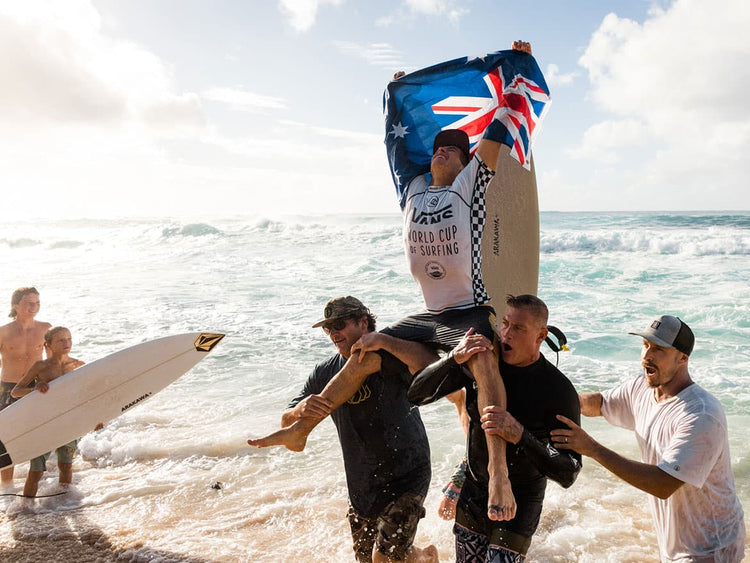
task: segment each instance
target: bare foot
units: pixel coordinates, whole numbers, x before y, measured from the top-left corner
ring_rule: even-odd
[[[514,519],[516,511],[516,503],[512,491],[510,482],[507,476],[503,475],[497,477],[490,477],[489,486],[488,519],[497,521]]]
[[[288,449],[296,452],[303,451],[305,447],[307,438],[307,434],[296,423],[263,437],[256,439],[248,439],[247,443],[251,446],[260,448],[274,446],[283,445]]]
[[[407,558],[407,563],[439,563],[438,553],[437,548],[433,545],[429,545],[421,549],[413,546]]]

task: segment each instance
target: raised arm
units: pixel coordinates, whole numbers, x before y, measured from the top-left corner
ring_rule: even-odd
[[[496,168],[500,150],[502,143],[485,138],[482,138],[477,146],[477,150],[476,152],[487,167],[494,171]],[[532,53],[530,43],[521,41],[514,41],[512,44],[511,49],[529,54],[530,56]]]

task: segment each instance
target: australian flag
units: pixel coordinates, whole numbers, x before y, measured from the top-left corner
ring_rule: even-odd
[[[437,133],[443,129],[462,129],[468,133],[472,152],[483,136],[507,145],[516,159],[528,169],[531,144],[538,130],[549,103],[549,91],[541,71],[532,55],[514,50],[506,50],[475,57],[465,57],[432,66],[406,75],[389,83],[384,95],[385,129],[385,140],[391,172],[402,207],[405,188],[412,179],[429,171],[433,141]]]

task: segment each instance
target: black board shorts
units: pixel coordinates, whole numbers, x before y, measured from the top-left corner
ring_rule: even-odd
[[[495,338],[495,310],[490,306],[478,306],[467,309],[451,310],[436,314],[426,312],[408,316],[381,330],[382,333],[405,340],[420,342],[447,352],[453,349],[468,330],[473,327],[476,332],[482,334],[494,342]]]
[[[0,410],[2,410],[9,406],[13,403],[18,400],[18,399],[11,396],[11,393],[16,384],[17,383],[0,382]]]

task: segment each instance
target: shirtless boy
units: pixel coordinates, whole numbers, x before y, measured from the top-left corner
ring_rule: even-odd
[[[5,408],[16,400],[11,396],[11,392],[15,386],[24,376],[35,362],[42,360],[45,332],[51,327],[50,323],[36,321],[35,317],[40,309],[40,299],[38,291],[33,287],[22,287],[13,292],[11,300],[11,310],[8,317],[14,318],[11,322],[0,327],[0,357],[2,361],[0,368],[0,410]],[[10,483],[13,479],[13,466],[0,471],[1,483]]]
[[[11,393],[13,398],[18,399],[35,390],[45,394],[49,389],[49,382],[82,366],[84,362],[68,356],[72,346],[71,332],[66,328],[58,326],[50,329],[44,334],[44,345],[47,356],[46,360],[37,361],[28,371],[24,377],[16,384]],[[59,472],[59,483],[69,485],[72,481],[72,461],[76,451],[77,439],[56,449]],[[23,493],[27,498],[36,496],[39,482],[46,468],[46,461],[51,451],[32,460]],[[34,387],[29,386],[36,380]]]

